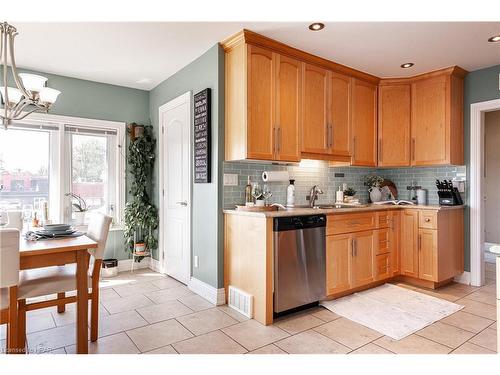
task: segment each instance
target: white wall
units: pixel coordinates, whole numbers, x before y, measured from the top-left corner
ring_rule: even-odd
[[[485,225],[485,242],[500,243],[500,111],[486,112],[485,121],[485,192],[486,196]]]

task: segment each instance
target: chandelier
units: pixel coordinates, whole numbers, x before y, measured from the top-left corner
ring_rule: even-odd
[[[6,130],[12,120],[20,120],[34,112],[47,112],[55,102],[61,91],[46,87],[47,78],[39,75],[23,73],[18,74],[15,61],[14,52],[14,38],[18,34],[16,28],[5,22],[0,24],[0,57],[2,72],[2,78],[3,84],[0,88],[0,94],[2,101],[3,108],[0,108],[0,118]],[[9,66],[11,70],[13,78],[13,83],[17,87],[9,87]]]

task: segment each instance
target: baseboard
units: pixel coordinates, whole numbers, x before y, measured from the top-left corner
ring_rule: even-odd
[[[157,259],[150,258],[149,264],[149,268],[153,271],[160,273],[162,272],[159,260],[155,260]]]
[[[190,290],[204,298],[208,301],[216,305],[225,305],[225,289],[223,288],[218,289],[206,283],[195,278],[191,277],[188,287]]]
[[[132,259],[127,259],[125,260],[119,260],[118,263],[118,272],[130,271],[132,267]],[[136,262],[134,266],[134,269],[138,269],[149,268],[150,266],[150,258],[145,258],[140,261],[142,262]]]
[[[454,280],[455,282],[467,285],[470,285],[471,279],[471,277],[470,272],[466,271],[461,274],[455,277]]]

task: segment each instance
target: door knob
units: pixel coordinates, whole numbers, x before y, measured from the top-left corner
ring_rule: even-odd
[[[182,206],[186,206],[188,205],[187,201],[180,201],[175,203],[178,204]]]

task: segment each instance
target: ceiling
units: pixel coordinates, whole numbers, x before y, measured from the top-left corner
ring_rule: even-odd
[[[500,64],[500,43],[488,43],[487,38],[500,33],[500,22],[377,22],[326,22],[326,28],[318,33],[307,30],[308,22],[236,22],[215,22],[107,23],[16,23],[19,34],[16,38],[16,59],[19,67],[95,81],[147,90],[151,89],[195,59],[216,43],[244,28],[249,29],[303,50],[371,74],[382,77],[409,76],[453,65],[458,65],[470,71],[493,65]],[[416,63],[411,69],[401,69],[400,65],[405,62]]]

